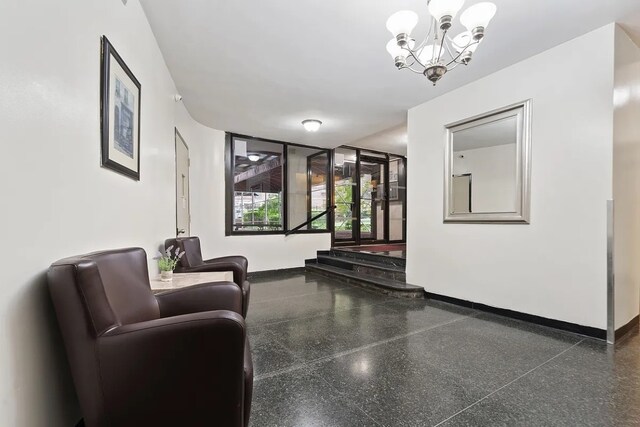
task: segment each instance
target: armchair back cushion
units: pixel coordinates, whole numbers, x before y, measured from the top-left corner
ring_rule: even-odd
[[[198,237],[193,236],[191,237],[171,238],[165,240],[165,248],[173,247],[173,252],[178,247],[185,253],[179,262],[179,267],[186,268],[196,267],[203,264],[203,259],[201,249],[200,241]]]
[[[65,344],[70,365],[74,373],[74,382],[81,405],[89,413],[103,413],[103,399],[96,384],[100,384],[98,360],[95,353],[95,343],[97,338],[112,329],[125,324],[160,318],[158,304],[150,289],[145,251],[139,247],[120,250],[97,252],[81,256],[63,259],[52,264],[48,272],[49,289]]]

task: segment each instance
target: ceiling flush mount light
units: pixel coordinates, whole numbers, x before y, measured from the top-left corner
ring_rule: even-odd
[[[302,121],[302,124],[307,131],[310,132],[317,132],[319,129],[322,123],[320,120],[312,119],[309,119]]]
[[[248,154],[248,159],[253,162],[257,162],[260,158],[260,156],[255,154],[250,154],[249,156]]]
[[[486,28],[498,9],[493,3],[483,2],[475,4],[464,11],[460,17],[460,22],[467,30],[451,38],[448,34],[452,27],[454,19],[463,6],[465,0],[427,0],[428,9],[430,14],[430,28],[423,42],[419,44],[411,37],[411,33],[418,23],[418,16],[415,12],[406,10],[397,12],[389,17],[386,26],[394,37],[387,44],[387,50],[394,60],[395,66],[399,69],[408,69],[413,72],[424,75],[434,86],[442,76],[460,64],[467,65],[471,60],[473,55],[484,36]]]

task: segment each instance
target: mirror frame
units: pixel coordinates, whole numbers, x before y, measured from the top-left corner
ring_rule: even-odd
[[[444,223],[513,223],[530,224],[530,183],[531,161],[531,109],[532,99],[524,101],[472,117],[455,122],[445,126],[447,131],[445,146],[444,181]],[[503,212],[456,213],[452,212],[453,202],[452,185],[453,157],[453,138],[455,132],[460,131],[514,116],[517,117],[516,166],[516,197],[517,205],[515,211]]]

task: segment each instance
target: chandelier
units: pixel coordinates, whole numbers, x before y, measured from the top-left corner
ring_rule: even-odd
[[[461,64],[467,65],[471,60],[473,55],[484,36],[485,30],[497,9],[493,3],[487,2],[478,3],[466,9],[460,16],[460,22],[467,30],[453,37],[448,34],[452,26],[452,21],[463,6],[465,0],[427,0],[428,9],[430,14],[430,28],[423,42],[417,46],[415,39],[411,38],[411,33],[418,22],[418,16],[414,11],[405,10],[397,12],[389,17],[386,24],[387,28],[395,37],[387,43],[387,50],[393,58],[397,69],[408,69],[415,73],[422,74],[435,85],[439,79],[449,71]]]

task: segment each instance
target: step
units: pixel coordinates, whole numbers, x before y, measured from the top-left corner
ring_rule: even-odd
[[[353,272],[369,276],[385,278],[404,282],[406,278],[404,267],[397,266],[352,258],[329,255],[318,254],[317,259],[317,263],[322,264],[329,265],[353,271]]]
[[[403,258],[393,257],[386,255],[343,250],[337,248],[333,248],[329,251],[333,256],[359,260],[367,262],[372,262],[378,264],[383,264],[389,266],[393,266],[400,267],[404,269],[406,265],[406,260]],[[319,251],[319,253],[327,251]]]
[[[424,298],[424,288],[409,284],[403,281],[393,280],[384,278],[367,276],[353,271],[311,261],[306,264],[306,270],[312,272],[323,275],[327,277],[338,278],[348,283],[382,292],[392,296],[408,298]]]

